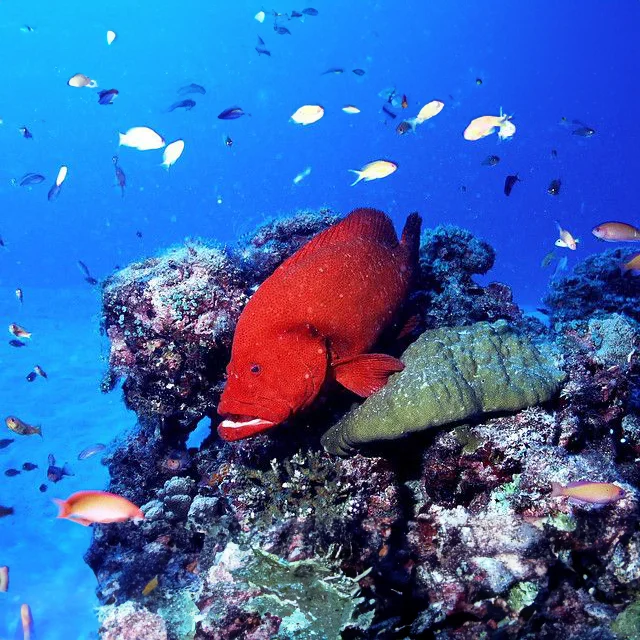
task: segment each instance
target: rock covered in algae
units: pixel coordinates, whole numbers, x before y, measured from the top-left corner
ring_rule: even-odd
[[[555,394],[564,376],[550,356],[534,346],[526,336],[517,332],[504,321],[492,323],[480,322],[468,327],[444,328],[425,332],[402,354],[405,370],[393,376],[385,387],[347,415],[323,436],[322,443],[328,452],[340,455],[352,454],[358,446],[380,441],[397,439],[407,434],[497,411],[515,411],[547,401]]]

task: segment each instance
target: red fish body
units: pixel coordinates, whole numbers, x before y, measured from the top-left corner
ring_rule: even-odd
[[[400,243],[390,220],[384,213],[371,209],[357,209],[340,222],[320,233],[288,259],[257,289],[240,316],[234,337],[230,362],[227,368],[228,379],[217,410],[225,418],[218,428],[220,436],[229,441],[249,437],[284,421],[313,402],[325,382],[333,379],[361,396],[367,396],[384,386],[390,374],[403,368],[401,361],[387,355],[368,353],[394,318],[407,293],[418,252],[421,220],[417,213],[408,217]]]

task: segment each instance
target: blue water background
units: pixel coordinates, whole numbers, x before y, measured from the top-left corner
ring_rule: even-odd
[[[105,397],[98,392],[104,346],[98,335],[99,300],[76,266],[80,258],[101,279],[119,265],[157,253],[189,236],[231,243],[267,217],[325,205],[345,213],[356,206],[374,206],[389,212],[399,230],[408,212],[421,211],[426,227],[449,222],[469,228],[497,248],[497,264],[488,277],[510,283],[521,303],[537,307],[551,273],[539,265],[557,237],[555,219],[582,240],[576,253],[565,251],[571,265],[581,257],[606,248],[591,236],[591,226],[610,218],[640,224],[637,200],[640,94],[639,2],[564,2],[488,3],[457,0],[376,2],[317,0],[318,16],[282,23],[293,35],[277,35],[270,15],[262,25],[253,19],[260,2],[60,2],[0,0],[0,234],[7,247],[0,250],[0,318],[5,325],[18,320],[34,331],[33,346],[19,351],[0,343],[0,410],[43,425],[45,440],[21,439],[0,453],[0,471],[35,457],[41,469],[12,479],[0,474],[0,504],[16,505],[17,516],[0,520],[0,563],[12,566],[11,592],[0,595],[0,638],[15,625],[18,604],[29,601],[47,638],[87,637],[95,629],[92,573],[80,560],[90,532],[74,524],[55,520],[50,498],[104,485],[108,476],[96,458],[44,495],[37,491],[49,451],[70,462],[93,439],[107,440],[134,422],[115,393]],[[140,152],[118,147],[118,132],[138,125],[152,126],[168,140],[185,139],[185,154],[169,172],[160,167],[161,151]],[[495,135],[477,142],[465,142],[461,133],[472,118],[500,112],[513,113],[518,132],[510,142],[500,142]],[[418,128],[416,135],[397,136],[394,129],[402,116],[414,116],[423,104],[435,98],[445,101],[443,112]],[[399,170],[387,179],[351,186],[353,170],[382,157],[398,163]],[[65,82],[76,72],[95,78],[102,89],[117,88],[121,93],[112,106],[99,106],[95,90],[69,88]],[[394,121],[384,119],[378,93],[389,86],[407,95],[410,107]],[[179,98],[176,89],[193,81],[208,89],[191,112],[165,110]],[[288,119],[300,105],[323,104],[326,117],[308,128],[294,125]],[[58,200],[48,203],[46,195],[61,163],[70,168]],[[597,131],[591,139],[580,138],[558,122],[579,118]],[[129,183],[124,199],[115,185],[112,156],[117,153]],[[29,189],[10,184],[27,172],[44,173],[47,182]],[[23,376],[36,361],[49,371],[51,380],[27,384]],[[219,112],[236,104],[252,115],[229,122],[216,119]],[[508,199],[502,192],[505,175],[518,173],[521,179]],[[545,190],[554,177],[563,180],[560,196],[553,198]],[[273,55],[259,57],[254,48],[259,34]],[[503,158],[497,167],[480,166],[489,153]],[[25,290],[25,305],[21,310],[12,292],[18,286]],[[309,166],[312,174],[296,186],[292,178]],[[363,111],[353,117],[339,110],[348,103]],[[345,67],[343,75],[320,75],[330,67]],[[119,35],[111,47],[105,43],[108,28]],[[26,125],[35,138],[26,141],[17,130]],[[37,30],[28,34],[19,29],[26,23]],[[361,78],[350,72],[356,67],[367,71]],[[70,588],[78,597],[61,597]]]

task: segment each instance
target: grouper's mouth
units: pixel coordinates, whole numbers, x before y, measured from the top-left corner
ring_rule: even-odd
[[[250,416],[232,415],[221,422],[218,427],[218,433],[223,440],[231,442],[247,438],[269,429],[276,425],[277,423],[261,418],[255,418]]]

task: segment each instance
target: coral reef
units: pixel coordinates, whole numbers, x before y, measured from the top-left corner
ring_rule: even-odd
[[[386,443],[377,456],[336,458],[320,449],[319,434],[344,419],[355,397],[333,389],[309,412],[269,434],[229,445],[209,436],[198,448],[186,449],[185,438],[197,419],[214,414],[235,319],[254,287],[311,235],[334,221],[330,211],[267,224],[234,251],[191,244],[174,255],[178,269],[170,267],[167,256],[116,275],[104,286],[105,328],[112,337],[111,373],[125,377],[125,400],[140,416],[139,428],[122,439],[106,459],[112,477],[110,489],[143,506],[144,522],[95,525],[93,543],[85,558],[97,576],[103,639],[230,640],[242,639],[449,640],[537,638],[575,640],[637,638],[640,583],[640,467],[640,328],[630,299],[594,316],[590,297],[570,299],[580,287],[569,278],[554,281],[552,294],[571,303],[553,308],[554,330],[547,333],[523,319],[504,285],[477,286],[471,277],[492,267],[492,248],[458,228],[441,227],[425,233],[419,273],[406,316],[417,315],[419,328],[459,327],[436,335],[450,336],[447,350],[442,341],[428,353],[424,376],[439,363],[429,380],[470,378],[455,415],[436,415],[434,425],[459,420],[397,444]],[[551,484],[584,480],[615,483],[625,491],[621,500],[601,507],[551,495]],[[459,344],[450,337],[477,333],[492,339],[492,348],[458,353],[455,372],[446,364]],[[592,282],[613,283],[617,258],[593,257],[588,270]],[[224,265],[230,279],[212,284],[218,298],[192,294],[189,288],[219,277],[213,265]],[[178,318],[170,282],[187,302]],[[566,380],[555,395],[561,374],[547,350],[558,354]],[[459,326],[498,318],[510,321],[464,329]],[[197,313],[208,314],[209,329],[199,334]],[[469,355],[487,357],[474,370]],[[144,595],[145,585],[157,577],[157,587]],[[410,348],[419,353],[429,333]],[[175,367],[167,351],[171,342],[177,358]],[[620,286],[636,286],[629,275]],[[482,413],[507,408],[512,414]],[[385,421],[383,406],[374,419]],[[611,266],[608,277],[597,265]]]
[[[110,276],[103,284],[103,329],[110,341],[109,366],[103,385],[105,392],[113,389],[118,378],[122,376],[125,404],[142,418],[161,419],[163,432],[178,440],[185,440],[188,433],[203,416],[214,415],[236,322],[251,293],[280,263],[314,235],[335,221],[336,216],[326,209],[266,223],[235,251],[191,241],[158,257],[132,264]]]
[[[638,301],[640,294],[640,278],[622,272],[620,268],[635,252],[631,249],[614,249],[587,257],[573,268],[573,272],[561,278],[554,279],[550,282],[548,295],[544,299],[551,313],[552,322],[584,319],[594,314],[602,314],[618,312],[640,321],[640,308]]]
[[[431,330],[422,334],[403,354],[404,370],[394,375],[383,389],[347,415],[323,436],[322,443],[328,452],[341,455],[352,453],[357,446],[380,441],[398,439],[408,434],[449,423],[476,418],[482,413],[501,411],[514,411],[550,400],[564,377],[549,355],[544,355],[524,336],[514,331],[502,320],[492,324],[481,322],[468,327]]]
[[[422,237],[420,252],[420,266],[412,299],[415,312],[421,317],[424,328],[434,328],[444,326],[458,326],[486,320],[493,321],[500,319],[515,321],[521,318],[522,312],[513,301],[511,290],[504,284],[495,282],[483,287],[473,281],[473,275],[485,275],[492,267],[495,260],[495,251],[487,242],[475,238],[469,231],[450,225],[425,230]]]

